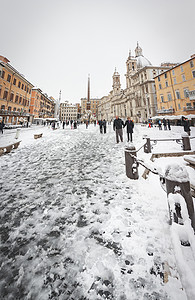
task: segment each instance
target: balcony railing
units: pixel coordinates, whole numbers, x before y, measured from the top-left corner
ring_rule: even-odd
[[[157,114],[166,114],[173,113],[176,111],[172,108],[168,109],[165,109],[157,110]]]
[[[190,106],[183,107],[183,110],[186,111],[194,111],[195,109],[195,107],[191,106]]]

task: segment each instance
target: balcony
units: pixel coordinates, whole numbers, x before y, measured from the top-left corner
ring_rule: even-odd
[[[194,111],[195,109],[195,107],[191,106],[185,106],[187,107],[183,107],[183,111]]]
[[[175,112],[176,111],[172,108],[168,109],[165,109],[157,110],[157,114],[171,114]]]

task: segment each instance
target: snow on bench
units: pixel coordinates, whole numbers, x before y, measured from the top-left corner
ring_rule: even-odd
[[[43,133],[39,133],[41,134],[34,134],[34,139],[37,139],[42,137]]]
[[[10,143],[9,145],[1,146],[0,147],[0,156],[7,153],[10,153],[12,149],[17,149],[21,141],[17,141],[17,142]]]
[[[191,165],[195,167],[195,155],[191,155],[191,157],[189,154],[188,156],[184,156],[184,160],[186,161]]]

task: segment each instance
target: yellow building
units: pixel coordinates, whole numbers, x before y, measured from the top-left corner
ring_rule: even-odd
[[[9,60],[1,55],[0,57],[0,115],[3,119],[5,124],[18,124],[19,122],[24,123],[22,122],[28,121],[32,122],[32,117],[33,117],[30,113],[30,107],[31,91],[33,86],[28,80],[9,64]]]
[[[175,115],[182,115],[195,114],[195,55],[192,55],[191,58],[186,61],[175,66],[155,77],[154,76],[155,81],[157,100],[157,108],[158,106],[157,113],[159,115],[168,115],[166,114]]]

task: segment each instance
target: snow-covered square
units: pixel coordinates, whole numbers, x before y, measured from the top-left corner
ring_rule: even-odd
[[[0,185],[1,254],[0,289],[0,299],[37,299],[41,300],[54,299],[92,300],[101,299],[128,300],[188,300],[195,300],[195,243],[193,230],[187,216],[184,226],[174,223],[170,226],[167,194],[161,187],[159,176],[150,172],[147,179],[143,179],[144,166],[139,166],[139,180],[129,179],[125,173],[125,161],[126,131],[123,132],[124,142],[117,145],[112,125],[108,125],[107,134],[100,134],[98,126],[90,125],[87,130],[85,125],[81,125],[75,130],[71,130],[70,126],[53,130],[49,127],[40,125],[21,129],[19,139],[21,143],[18,148],[0,157],[1,174]],[[143,136],[147,135],[151,138],[181,138],[183,127],[179,126],[166,131],[135,124],[133,136],[133,143],[137,150],[145,143]],[[176,163],[186,168],[191,182],[195,186],[195,172],[182,157],[162,157],[151,162],[151,153],[144,153],[143,148],[136,153],[138,157],[164,174],[167,165]],[[168,142],[159,142],[153,147],[152,152],[182,152],[181,145],[173,141]],[[0,137],[0,145],[14,141],[16,128],[4,132]],[[180,237],[182,229],[190,242],[190,246],[181,246]],[[195,152],[195,139],[191,139],[191,149]],[[43,133],[42,138],[34,139],[34,134]],[[195,128],[192,126],[191,137],[195,136]]]

